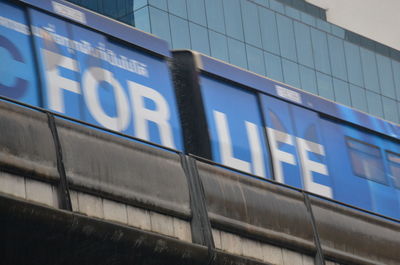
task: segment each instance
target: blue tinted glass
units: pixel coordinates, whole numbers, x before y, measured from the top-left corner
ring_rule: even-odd
[[[336,99],[335,98],[333,89],[333,85],[331,76],[318,72],[316,74],[317,78],[318,94],[323,97],[332,100]]]
[[[286,58],[293,60],[293,61],[297,61],[294,33],[292,20],[286,17],[279,14],[276,14],[278,28],[278,32],[280,47],[281,55]]]
[[[211,56],[212,56],[224,61],[229,61],[228,55],[227,44],[227,40],[225,36],[221,34],[217,33],[213,31],[209,31],[209,35],[211,52]]]
[[[153,6],[161,9],[165,11],[167,11],[168,10],[167,5],[167,0],[148,0],[148,3]]]
[[[297,51],[298,59],[299,63],[307,66],[310,67],[314,68],[313,55],[312,46],[311,42],[310,27],[302,23],[300,23],[296,21],[294,21],[294,28],[296,40]]]
[[[351,160],[352,167],[354,172],[357,176],[366,178],[375,181],[382,183],[386,183],[383,161],[380,152],[379,148],[367,144],[362,142],[347,138],[347,144]]]
[[[151,34],[152,33],[163,39],[167,41],[171,44],[171,40],[170,31],[169,24],[170,26],[169,20],[168,13],[160,10],[156,8],[150,7],[151,30]]]
[[[260,21],[261,33],[263,48],[268,51],[276,54],[280,54],[280,51],[278,38],[278,34],[276,22],[275,12],[273,12],[267,9],[261,8],[259,8],[259,17]]]
[[[124,16],[119,19],[118,20],[127,24],[132,25],[130,26],[135,26],[135,19],[133,11],[132,13],[128,14]]]
[[[300,11],[296,9],[289,6],[285,6],[285,13],[286,15],[295,19],[301,20],[300,19]]]
[[[248,68],[249,70],[262,75],[265,75],[265,68],[263,56],[263,51],[260,49],[247,45],[246,44],[247,58],[248,64]]]
[[[135,27],[142,30],[146,32],[152,32],[150,27],[150,23],[149,8],[147,7],[145,7],[134,12]],[[169,23],[168,24],[169,26]]]
[[[327,22],[323,20],[319,19],[316,19],[316,24],[317,28],[325,32],[330,33],[331,29],[331,25]]]
[[[345,30],[342,28],[333,24],[331,24],[331,30],[332,34],[333,34],[338,37],[342,39],[346,38],[345,37]]]
[[[221,33],[225,33],[224,13],[223,10],[222,0],[205,0],[206,13],[207,23],[209,28]]]
[[[260,48],[262,47],[260,31],[260,26],[258,16],[257,5],[251,2],[245,1],[246,0],[241,0],[241,4],[243,20],[243,27],[245,38],[245,42],[253,45]]]
[[[382,104],[381,95],[375,93],[367,90],[366,93],[367,102],[369,113],[379,117],[383,117],[383,109]]]
[[[277,56],[267,52],[265,52],[264,55],[266,67],[267,76],[274,80],[281,81],[283,82],[283,78],[282,67],[281,57]]]
[[[118,16],[117,7],[117,1],[103,1],[103,10],[105,15],[115,18]]]
[[[350,106],[351,106],[351,100],[348,83],[339,79],[333,78],[333,86],[335,94],[335,101],[336,101],[345,105]]]
[[[388,57],[378,54],[376,54],[377,63],[378,67],[379,79],[381,87],[381,90],[382,94],[388,97],[392,98],[396,98],[394,83],[393,78],[393,74],[390,60]]]
[[[317,94],[317,89],[315,72],[314,70],[304,66],[300,65],[299,68],[300,72],[300,76],[301,86],[302,89],[312,93]]]
[[[298,64],[288,60],[284,59],[282,59],[282,64],[284,80],[285,83],[298,88],[301,86],[300,81],[299,73]]]
[[[311,29],[311,33],[312,45],[314,53],[314,56],[315,68],[322,72],[327,74],[331,74],[330,62],[329,57],[329,51],[328,49],[326,33],[323,32],[319,30],[312,28]]]
[[[241,8],[240,4],[240,0],[223,0],[225,18],[226,32],[227,35],[242,41],[244,40],[243,31]]]
[[[396,91],[397,99],[400,100],[400,63],[398,61],[392,60],[392,67],[394,75],[394,80]]]
[[[191,45],[192,49],[200,52],[204,54],[210,55],[210,49],[209,44],[208,33],[206,28],[193,23],[189,23],[191,41]]]
[[[307,13],[301,12],[301,21],[307,24],[312,26],[316,26],[316,18]]]
[[[121,17],[127,14],[132,12],[133,10],[133,5],[132,1],[129,1],[129,3],[125,0],[118,0],[117,3],[117,16],[120,17]]]
[[[345,57],[344,49],[343,44],[343,40],[340,39],[336,37],[329,35],[328,36],[328,42],[329,52],[332,70],[332,75],[343,80],[347,80],[347,71]]]
[[[284,5],[281,3],[275,0],[270,0],[270,7],[271,9],[279,12],[283,14],[284,12]]]
[[[346,62],[348,74],[348,80],[352,83],[360,86],[364,86],[361,62],[359,47],[359,46],[353,44],[346,41],[345,40],[344,45]]]
[[[363,89],[357,86],[350,84],[350,89],[352,104],[353,107],[357,109],[361,110],[365,112],[369,112],[368,111],[366,100],[365,89]]]
[[[134,10],[136,10],[145,6],[149,3],[148,2],[147,0],[136,0],[134,1],[133,2],[133,6]]]
[[[230,38],[228,38],[229,62],[231,62],[230,63],[246,69],[247,69],[247,65],[246,54],[245,44],[243,42]]]
[[[383,106],[384,116],[385,119],[394,122],[399,123],[399,118],[396,101],[395,101],[392,99],[386,97],[382,97]]]
[[[168,0],[167,5],[168,3],[168,8],[169,12],[175,15],[183,18],[187,18],[186,0]]]
[[[387,152],[387,157],[391,174],[390,175],[392,179],[393,184],[396,188],[400,189],[400,156],[397,154]]]
[[[205,10],[204,0],[185,0],[187,1],[188,15],[189,20],[204,26],[207,26]]]
[[[254,2],[265,7],[269,7],[269,0],[254,0]]]
[[[191,48],[190,41],[190,37],[189,30],[188,21],[173,15],[170,15],[171,32],[172,42],[172,48],[175,49],[189,49]]]
[[[376,65],[375,53],[367,49],[361,47],[360,50],[361,60],[363,68],[363,72],[365,88],[375,92],[380,93],[380,88],[378,78],[377,63]]]

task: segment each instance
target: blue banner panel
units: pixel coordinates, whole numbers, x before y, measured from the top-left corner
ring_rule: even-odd
[[[0,88],[0,95],[4,96],[37,106],[39,105],[37,81],[30,40],[30,32],[23,9],[0,1]]]
[[[40,71],[43,82],[43,97],[44,107],[53,111],[103,127],[171,148],[179,150],[183,149],[180,123],[171,78],[167,63],[164,59],[140,51],[115,40],[111,41],[103,35],[35,10],[30,10],[35,47],[39,60]]]
[[[270,173],[270,168],[263,126],[256,95],[241,88],[206,76],[201,76],[201,89],[212,147],[212,154],[213,160],[224,165],[250,173],[265,178],[271,178]]]

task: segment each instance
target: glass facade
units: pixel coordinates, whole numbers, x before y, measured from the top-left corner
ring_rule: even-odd
[[[325,11],[302,0],[151,0],[119,0],[115,1],[99,0],[74,0],[74,2],[156,35],[168,41],[172,49],[192,49],[310,92],[383,118],[396,123],[400,123],[400,52],[341,28],[325,21]]]

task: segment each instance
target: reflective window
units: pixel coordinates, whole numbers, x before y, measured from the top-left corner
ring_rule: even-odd
[[[284,59],[282,59],[282,64],[284,80],[285,83],[298,88],[301,86],[300,81],[298,64],[288,60]]]
[[[323,97],[332,100],[336,99],[335,98],[334,94],[333,89],[332,79],[331,76],[318,72],[316,74],[317,78],[318,94]]]
[[[262,47],[262,45],[260,33],[260,28],[258,16],[257,5],[253,3],[248,1],[242,0],[241,2],[243,21],[243,27],[245,38],[246,43],[248,43],[260,48]]]
[[[246,54],[245,44],[243,42],[230,38],[228,38],[228,42],[229,60],[230,63],[246,69],[247,69],[247,65]]]
[[[265,50],[271,52],[275,54],[280,54],[280,51],[278,38],[278,34],[276,22],[275,12],[273,12],[267,9],[263,8],[259,8],[259,16],[261,31],[261,35],[263,47]]]
[[[366,88],[377,93],[380,93],[380,89],[378,77],[378,73],[375,55],[375,53],[367,49],[361,47],[360,50],[363,73],[364,78],[365,88]]]
[[[350,84],[350,89],[352,105],[354,107],[365,112],[369,112],[368,111],[366,100],[365,89],[362,88],[354,85],[352,84]]]
[[[348,74],[348,80],[352,83],[359,86],[364,86],[362,70],[359,46],[353,44],[346,41],[344,43],[345,56]]]
[[[314,53],[314,57],[315,67],[317,70],[327,74],[331,74],[331,70],[329,58],[329,53],[327,41],[326,33],[323,32],[319,30],[312,28],[311,29],[311,33],[312,45]]]
[[[280,57],[270,53],[266,52],[264,52],[264,56],[266,68],[267,76],[271,78],[272,79],[279,81],[283,81],[282,64],[281,59]]]
[[[169,20],[168,13],[160,10],[156,8],[150,7],[151,30],[152,33],[163,39],[167,41],[171,44],[172,43],[170,34],[170,30],[169,25],[170,25]]]
[[[227,35],[242,41],[244,41],[243,28],[242,21],[242,17],[240,4],[240,0],[223,0],[224,10],[225,19],[226,33]]]
[[[293,26],[293,21],[290,19],[282,15],[278,14],[276,14],[278,30],[279,41],[281,54],[284,57],[289,59],[293,61],[297,61],[294,33]]]
[[[211,52],[211,56],[212,56],[221,60],[225,61],[229,61],[227,46],[227,40],[225,36],[221,34],[217,33],[213,31],[209,31],[209,36]]]
[[[137,28],[144,31],[148,32],[152,32],[150,28],[150,21],[149,12],[149,8],[145,7],[146,8],[142,8],[134,12],[135,26]],[[169,41],[170,40],[170,36],[168,39],[165,40]],[[166,26],[169,27],[169,22]],[[168,32],[169,30],[169,28],[168,28]]]
[[[301,84],[301,88],[311,93],[317,94],[318,93],[317,89],[315,72],[314,70],[304,66],[300,65],[299,68],[300,78]]]
[[[208,55],[210,55],[210,49],[209,44],[208,33],[206,28],[193,23],[189,23],[190,34],[191,40],[191,45],[192,49]]]
[[[225,33],[225,29],[224,16],[223,9],[222,0],[205,0],[206,13],[207,23],[209,28],[221,33]]]
[[[295,19],[300,20],[300,11],[296,9],[289,6],[285,6],[285,13],[286,15]]]
[[[379,117],[383,117],[383,112],[381,95],[375,93],[367,90],[366,93],[367,102],[369,113]]]
[[[351,106],[351,100],[348,83],[344,81],[339,79],[333,78],[333,85],[335,96],[335,100],[340,103],[349,106]]]
[[[204,26],[207,26],[206,18],[204,1],[202,0],[186,0],[187,2],[188,16],[190,21],[191,21]]]
[[[392,180],[393,184],[396,188],[400,189],[400,155],[390,152],[386,152],[389,166],[390,174],[390,176]]]
[[[170,15],[171,32],[172,44],[172,48],[174,49],[178,49],[191,48],[190,42],[190,38],[188,21],[173,15]]]
[[[327,39],[328,41],[329,52],[331,64],[332,75],[343,80],[347,80],[347,73],[345,57],[343,42],[343,40],[329,34]]]
[[[168,8],[169,12],[175,15],[183,18],[187,18],[187,11],[186,4],[186,0],[168,0],[167,5],[168,3]],[[108,1],[111,2],[113,1]],[[107,2],[106,0],[105,2]]]
[[[148,4],[161,9],[167,11],[167,0],[148,0]]]
[[[311,42],[310,27],[302,23],[300,23],[296,21],[294,21],[294,27],[296,43],[297,50],[298,60],[299,63],[312,68],[314,67],[313,56],[312,46]]]
[[[386,183],[384,168],[382,159],[380,151],[378,147],[350,138],[347,138],[346,141],[349,152],[352,167],[355,175],[371,180],[382,183]]]
[[[392,67],[394,75],[394,80],[396,91],[397,99],[400,100],[400,62],[393,60],[392,61]],[[400,104],[399,105],[400,107]]]
[[[248,68],[251,72],[252,71],[261,75],[265,75],[265,68],[264,64],[263,51],[260,49],[258,49],[249,45],[246,45],[247,57],[248,64]]]
[[[331,25],[331,30],[332,34],[339,38],[344,39],[345,37],[345,30],[342,28],[336,25],[332,24]]]
[[[381,86],[382,94],[388,97],[395,98],[396,98],[394,84],[393,78],[393,74],[390,60],[388,57],[378,54],[376,54],[377,63],[378,67],[379,79]]]
[[[283,14],[284,12],[284,5],[276,0],[270,0],[270,7],[271,9],[281,13]]]
[[[332,32],[331,31],[331,24],[325,21],[326,20],[316,19],[316,24],[317,28],[328,33]]]
[[[388,98],[383,96],[382,99],[383,104],[384,118],[387,120],[397,123],[399,123],[399,117],[397,109],[397,104],[395,100]]]
[[[301,21],[307,24],[312,26],[316,26],[316,18],[307,13],[301,12]]]

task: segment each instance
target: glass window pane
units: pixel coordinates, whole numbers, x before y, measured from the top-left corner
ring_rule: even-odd
[[[241,8],[240,4],[240,0],[223,0],[224,11],[225,19],[226,33],[227,35],[242,41],[244,41],[243,29],[242,20]]]
[[[367,90],[366,93],[367,102],[369,113],[371,113],[371,114],[379,117],[383,117],[383,110],[382,106],[381,95],[375,93]]]
[[[396,101],[395,101],[392,99],[386,97],[382,97],[383,106],[384,114],[384,118],[387,120],[397,123],[399,123],[399,116],[398,114]]]
[[[328,42],[329,52],[332,70],[332,74],[333,76],[347,81],[347,73],[345,57],[344,49],[343,44],[343,40],[331,35],[328,35]]]
[[[292,20],[286,17],[279,14],[276,14],[278,30],[278,32],[280,47],[281,55],[286,58],[290,59],[294,61],[297,61],[294,33]]]
[[[314,70],[304,66],[300,65],[299,64],[301,87],[302,89],[311,93],[318,94],[317,89],[315,72]]]
[[[390,176],[392,180],[393,185],[397,188],[400,189],[400,155],[394,153],[388,152],[386,152],[389,166],[390,174]]]
[[[227,46],[227,40],[225,36],[221,34],[217,33],[213,31],[209,31],[209,35],[211,52],[211,56],[215,57],[221,60],[228,62],[229,60]]]
[[[317,78],[318,94],[323,97],[328,99],[333,100],[335,99],[333,89],[332,79],[331,76],[318,72],[316,74]]]
[[[273,12],[267,9],[263,8],[259,8],[259,17],[260,21],[261,33],[263,48],[267,51],[271,52],[275,54],[280,54],[280,51],[278,38],[278,34],[276,22],[275,12]]]
[[[289,6],[285,6],[285,13],[286,15],[295,19],[300,20],[300,11],[296,9]]]
[[[168,3],[168,8],[169,12],[175,15],[183,18],[187,18],[187,11],[186,4],[186,0],[168,0],[167,5]]]
[[[300,81],[298,64],[288,60],[284,59],[282,59],[282,64],[284,80],[285,83],[298,88],[301,86]]]
[[[393,74],[390,60],[388,57],[378,54],[376,54],[377,63],[378,67],[379,79],[381,87],[381,90],[382,94],[388,97],[395,99],[396,97],[393,78]]]
[[[275,55],[267,52],[264,52],[264,56],[266,67],[267,76],[272,79],[283,82],[283,78],[282,67],[281,57]]]
[[[191,49],[190,40],[189,28],[188,21],[186,20],[173,15],[170,15],[171,30],[172,44],[172,48],[175,49]]]
[[[243,27],[245,39],[245,42],[253,45],[257,47],[261,48],[262,46],[260,31],[260,22],[259,24],[257,5],[253,3],[248,1],[242,0],[241,3],[242,12],[243,20]]]
[[[330,62],[329,57],[329,52],[327,42],[327,38],[326,33],[323,32],[319,30],[312,28],[311,29],[311,35],[313,51],[314,51],[314,56],[315,68],[322,72],[327,74],[331,74]]]
[[[350,157],[353,170],[355,175],[371,180],[382,183],[386,184],[386,181],[383,163],[381,155],[379,148],[357,140],[349,138],[347,138],[347,145],[349,152]]]
[[[150,7],[150,11],[151,29],[151,33],[152,33],[172,44],[171,40],[170,31],[169,24],[170,26],[169,20],[168,13],[160,10],[156,8]]]
[[[191,44],[192,49],[200,52],[204,54],[210,55],[210,49],[209,44],[208,33],[206,28],[193,23],[189,23],[190,30]]]
[[[270,0],[270,7],[271,9],[281,13],[283,14],[284,12],[284,5],[281,3],[275,0]]]
[[[307,13],[301,12],[301,21],[307,24],[312,26],[316,26],[316,18]]]
[[[222,0],[205,0],[206,14],[207,21],[208,27],[209,28],[221,33],[225,33],[224,12],[223,14]]]
[[[354,85],[350,84],[350,92],[351,96],[352,106],[357,109],[365,112],[369,112],[368,111],[366,100],[365,89],[362,88]]]
[[[245,44],[243,42],[230,38],[228,38],[229,62],[231,62],[230,63],[246,69],[247,69],[247,65]]]
[[[392,67],[394,75],[394,80],[396,91],[397,98],[400,102],[400,62],[393,60],[392,61]]]
[[[145,7],[146,8],[142,8],[134,12],[135,27],[146,32],[151,32],[150,23],[149,8]],[[168,24],[167,28],[169,26],[169,22]]]
[[[378,77],[378,73],[375,55],[375,53],[367,49],[361,47],[360,50],[361,60],[363,68],[363,72],[365,87],[366,88],[377,93],[380,93],[380,89]]]
[[[188,17],[190,21],[194,22],[203,26],[207,26],[205,11],[205,9],[204,0],[186,0],[187,2],[188,13]]]
[[[335,100],[340,103],[349,106],[351,106],[351,100],[348,83],[339,79],[333,78],[333,84],[335,95]]]
[[[349,82],[359,86],[364,86],[361,62],[359,47],[359,46],[353,44],[346,41],[345,40],[344,45],[346,63],[348,74],[348,78]]]
[[[263,51],[260,49],[258,49],[249,45],[246,45],[247,57],[248,64],[248,68],[251,72],[252,71],[261,75],[265,75],[265,68],[264,64]]]
[[[313,55],[312,46],[311,42],[310,27],[302,23],[300,23],[296,21],[294,21],[294,27],[296,42],[298,58],[299,63],[309,67],[314,68]]]
[[[135,11],[138,9],[139,9],[147,5],[148,3],[148,1],[146,0],[137,0],[133,1],[133,7]]]
[[[148,0],[148,3],[153,6],[163,10],[165,11],[169,10],[167,8],[167,0]]]
[[[325,21],[320,19],[316,19],[316,24],[317,28],[327,33],[330,33],[331,31],[331,24]]]

